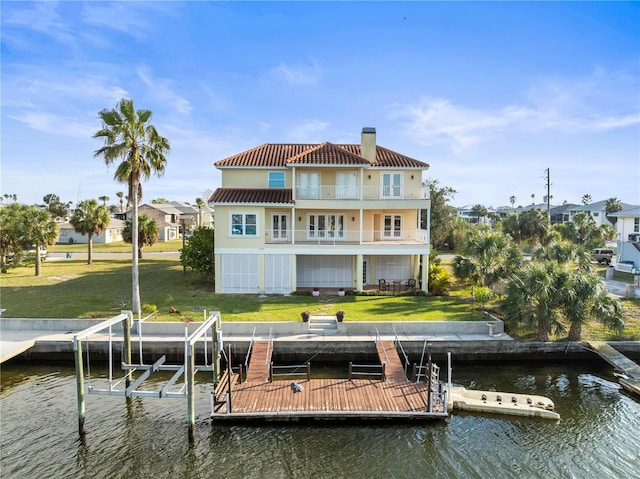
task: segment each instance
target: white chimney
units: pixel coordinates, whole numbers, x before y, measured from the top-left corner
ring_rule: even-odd
[[[363,127],[361,137],[361,156],[366,159],[372,163],[376,163],[376,131],[374,127]]]

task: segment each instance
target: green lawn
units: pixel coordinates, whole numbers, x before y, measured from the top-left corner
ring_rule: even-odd
[[[118,253],[131,252],[131,244],[128,244],[123,241],[104,244],[93,244],[93,252],[108,253]],[[151,252],[168,252],[177,251],[182,248],[182,239],[165,242],[157,242],[152,246],[145,246],[142,253]],[[87,244],[56,244],[48,247],[48,252],[65,253],[87,253],[88,249]]]
[[[184,273],[177,259],[142,258],[140,265],[141,302],[158,306],[158,320],[178,320],[182,315],[198,319],[202,309],[220,311],[224,321],[301,321],[300,312],[307,310],[314,314],[333,314],[338,310],[346,310],[346,320],[356,321],[384,320],[471,320],[471,305],[457,297],[393,296],[343,296],[324,294],[317,298],[305,295],[273,296],[261,299],[256,295],[226,295],[214,294],[203,285],[198,274],[191,272]],[[6,317],[64,317],[75,318],[111,316],[130,306],[131,271],[129,259],[94,260],[91,266],[81,259],[42,262],[43,276],[35,278],[33,266],[10,269],[9,273],[1,276],[2,294],[0,300]],[[171,307],[179,309],[180,314],[169,314]]]
[[[184,274],[177,258],[143,258],[140,263],[141,301],[157,307],[156,321],[177,321],[185,316],[198,321],[202,316],[202,309],[220,311],[224,321],[301,321],[300,312],[307,310],[313,314],[332,315],[338,310],[346,311],[346,321],[451,321],[484,320],[479,313],[480,305],[471,303],[470,285],[458,285],[449,297],[410,296],[364,296],[324,294],[317,298],[308,295],[272,296],[261,298],[256,295],[222,295],[212,293],[200,280],[200,276],[192,271]],[[42,262],[42,277],[34,277],[34,266],[11,268],[7,274],[0,275],[0,307],[6,309],[5,317],[45,318],[102,318],[114,316],[121,310],[130,308],[131,286],[130,259],[94,260],[93,265],[87,265],[85,260],[70,259]],[[625,330],[619,334],[609,331],[593,320],[583,328],[583,338],[606,340],[640,340],[640,299],[622,300],[625,311]],[[518,339],[526,340],[535,338],[534,331],[519,328],[507,332]],[[496,309],[497,303],[487,305],[487,309]],[[181,313],[171,314],[170,308],[176,308]]]

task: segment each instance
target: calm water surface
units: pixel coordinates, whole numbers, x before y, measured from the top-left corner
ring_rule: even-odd
[[[205,478],[213,477],[264,478],[625,478],[638,477],[640,469],[640,403],[623,392],[607,368],[595,363],[521,364],[456,364],[454,359],[454,381],[469,388],[538,394],[551,397],[563,419],[559,422],[455,412],[449,419],[422,424],[313,426],[305,425],[256,426],[234,425],[212,426],[209,420],[209,388],[205,383],[198,386],[196,440],[192,446],[187,442],[186,407],[184,400],[136,398],[128,403],[121,397],[87,396],[86,439],[78,439],[74,369],[68,365],[58,366],[10,365],[2,367],[0,403],[0,477],[5,478]],[[155,389],[164,383],[158,379],[145,381],[145,389]]]

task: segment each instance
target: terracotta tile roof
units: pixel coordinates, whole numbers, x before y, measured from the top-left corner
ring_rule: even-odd
[[[228,203],[239,204],[293,204],[291,189],[277,188],[218,188],[211,196],[208,200],[209,203],[220,204]]]
[[[219,161],[215,163],[215,167],[254,167],[271,168],[278,167],[283,168],[293,165],[357,165],[364,167],[369,166],[379,168],[412,168],[425,169],[429,167],[427,163],[411,158],[380,146],[376,146],[376,164],[371,164],[360,156],[362,147],[358,144],[341,144],[337,145],[326,142],[321,144],[264,144],[257,147]]]
[[[345,149],[333,144],[326,142],[308,149],[297,155],[292,157],[287,160],[287,165],[316,165],[320,164],[325,165],[356,165],[369,166],[370,162],[356,154],[350,152]]]

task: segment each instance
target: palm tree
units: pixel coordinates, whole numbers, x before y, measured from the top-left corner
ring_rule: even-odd
[[[198,226],[201,227],[203,226],[203,208],[207,203],[201,198],[196,198],[195,202],[198,207]]]
[[[536,204],[535,203],[535,193],[533,194],[531,194],[532,201],[532,205]]]
[[[587,205],[592,202],[592,198],[590,194],[584,194],[582,197],[581,201],[583,205]]]
[[[568,242],[554,242],[547,246],[534,250],[531,261],[520,270],[515,272],[507,284],[504,311],[508,321],[512,323],[523,322],[533,327],[537,327],[539,341],[548,341],[550,332],[564,332],[563,317],[570,326],[568,340],[573,341],[580,340],[582,325],[592,317],[607,326],[616,329],[622,328],[622,314],[619,302],[609,296],[592,267],[589,256],[585,251]]]
[[[509,201],[511,204],[512,209],[514,209],[514,207],[516,200],[516,196],[512,195],[511,197],[510,195]]]
[[[99,205],[95,199],[91,199],[80,202],[69,220],[75,231],[83,235],[87,235],[88,239],[88,260],[87,264],[92,264],[92,257],[93,235],[99,236],[106,230],[110,222],[110,215],[106,205]]]
[[[151,246],[157,241],[159,234],[158,228],[156,222],[144,214],[138,216],[138,233],[137,237],[138,249],[138,257],[140,260],[143,256],[143,249],[144,245]],[[123,240],[127,243],[133,243],[132,226],[132,221],[127,219],[123,232]]]
[[[103,202],[103,204],[105,207],[108,200],[109,202],[110,197],[105,195],[106,196],[100,196],[98,199]]]
[[[120,207],[120,213],[124,212],[123,211],[123,205],[124,201],[123,196],[124,198],[124,193],[120,191],[116,193],[117,198],[118,196]]]
[[[41,256],[40,251],[44,246],[54,244],[58,236],[58,226],[52,218],[49,212],[35,207],[27,207],[24,211],[22,218],[22,247],[29,248],[35,244],[35,276],[41,276]]]
[[[454,260],[454,275],[461,279],[469,279],[480,285],[490,287],[506,276],[509,271],[519,266],[521,259],[521,254],[513,242],[501,232],[482,230],[473,230],[466,239],[461,248],[464,256],[457,256]]]
[[[476,204],[472,206],[472,208],[471,213],[477,217],[477,223],[480,224],[480,218],[483,217],[487,216],[488,212],[488,209],[484,206],[480,204]]]
[[[607,200],[605,204],[605,214],[607,219],[614,225],[616,224],[617,220],[617,216],[610,216],[611,214],[622,210],[623,208],[621,202],[617,198],[613,197]]]
[[[115,179],[120,182],[128,184],[128,197],[132,202],[132,231],[138,231],[138,204],[142,197],[142,189],[141,180],[150,178],[152,173],[161,176],[164,172],[167,160],[165,156],[170,150],[169,140],[159,135],[155,127],[151,123],[152,111],[144,109],[135,110],[133,100],[123,99],[111,110],[104,109],[98,113],[99,117],[102,121],[102,128],[94,134],[94,138],[103,139],[105,145],[96,151],[94,156],[103,158],[108,167],[115,162],[120,160],[115,173]],[[138,236],[132,234],[132,309],[140,315],[141,311],[140,302],[138,260]]]

